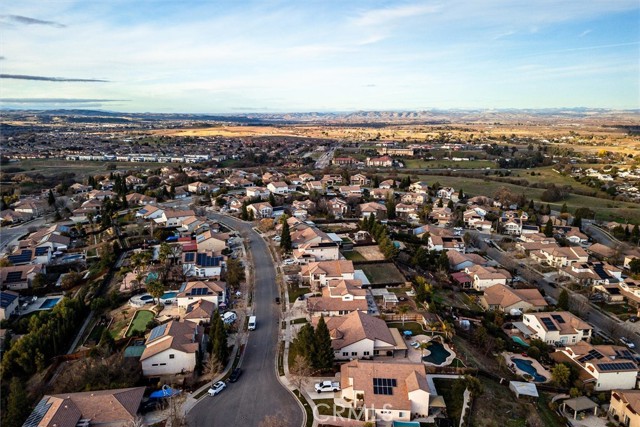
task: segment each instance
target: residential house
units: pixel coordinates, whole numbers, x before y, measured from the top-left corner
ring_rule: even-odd
[[[386,206],[383,204],[375,202],[368,202],[359,205],[360,218],[369,218],[372,214],[378,219],[382,219],[386,218],[387,210]]]
[[[398,203],[396,206],[396,215],[400,218],[409,221],[419,221],[418,211],[418,207],[416,205],[412,204]]]
[[[400,363],[354,360],[341,365],[340,385],[341,385],[340,397],[359,410],[364,410],[364,421],[378,422],[409,421],[414,417],[425,417],[429,415],[431,392],[426,376],[426,369],[424,363]]]
[[[360,198],[362,195],[362,190],[359,185],[350,185],[348,186],[340,186],[338,187],[338,191],[342,196],[347,197],[353,197]]]
[[[523,322],[531,332],[530,335],[532,338],[539,339],[548,344],[562,343],[560,345],[568,345],[575,344],[583,340],[590,341],[593,329],[591,325],[569,312],[563,311],[557,311],[555,312],[527,313],[523,314]]]
[[[126,200],[129,206],[153,205],[157,203],[157,198],[148,196],[138,193],[131,193],[126,195]]]
[[[186,308],[186,312],[182,319],[185,321],[192,322],[199,325],[208,325],[211,321],[213,315],[217,310],[216,305],[210,301],[202,299],[196,301],[189,304]]]
[[[437,207],[433,208],[429,215],[430,220],[437,221],[439,226],[446,226],[450,224],[453,220],[453,213],[451,209],[445,206],[446,207]]]
[[[181,224],[177,229],[182,233],[188,235],[195,233],[200,233],[209,230],[210,226],[208,221],[206,217],[191,216],[183,220]]]
[[[473,253],[463,253],[456,251],[452,250],[447,252],[447,256],[449,260],[450,270],[453,271],[459,271],[473,266],[474,265],[487,265],[487,260],[481,256]]]
[[[32,218],[40,216],[50,211],[51,209],[48,204],[46,200],[37,199],[33,198],[25,198],[27,199],[22,199],[12,205],[14,211],[18,213],[24,214],[29,216]]]
[[[575,263],[586,263],[590,257],[585,250],[580,247],[570,247],[548,246],[550,247],[542,248],[539,250],[531,251],[530,256],[533,260],[539,263],[543,263],[544,262],[553,267],[561,268],[569,266]]]
[[[361,311],[354,311],[347,315],[328,317],[326,323],[330,333],[332,346],[335,360],[370,359],[377,356],[394,356],[397,351],[402,351],[402,357],[407,347],[400,333],[396,328],[390,329],[384,320],[367,314]],[[313,317],[313,321],[316,325],[320,317]]]
[[[192,322],[183,322],[171,321],[153,328],[145,344],[145,348],[140,359],[142,366],[143,375],[147,377],[154,376],[183,374],[193,372],[196,366],[198,355],[203,349],[205,344],[205,335],[202,327]]]
[[[94,426],[117,427],[127,427],[135,424],[139,418],[139,411],[145,391],[145,387],[128,388],[107,390],[95,390],[86,392],[68,393],[43,396],[23,425],[30,427],[85,427]]]
[[[253,199],[254,198],[267,199],[271,193],[267,188],[263,187],[247,187],[246,189],[245,187],[246,196]]]
[[[592,383],[594,391],[606,391],[616,389],[635,389],[639,370],[634,358],[634,353],[625,347],[612,345],[593,345],[584,341],[575,343],[555,352],[561,352],[589,375],[582,381],[586,384]]]
[[[103,201],[107,198],[108,198],[112,200],[117,197],[117,194],[112,191],[108,190],[99,190],[95,189],[87,193],[89,200],[93,199]]]
[[[299,175],[299,179],[303,182],[315,181],[315,177],[312,175],[308,173],[304,173]]]
[[[488,288],[497,284],[506,285],[507,280],[511,279],[511,275],[505,270],[499,269],[492,267],[485,267],[478,265],[474,265],[474,266],[466,268],[465,271],[473,280],[473,288],[478,291],[483,291]]]
[[[226,248],[230,235],[226,233],[215,233],[210,230],[199,234],[196,237],[197,246],[199,251],[208,251],[213,252],[219,254]]]
[[[377,200],[386,200],[392,198],[393,198],[394,193],[393,189],[389,189],[373,188],[375,189],[371,189],[369,193],[372,199]]]
[[[615,389],[612,390],[609,408],[608,412],[611,417],[620,421],[625,427],[640,427],[640,390],[627,390]]]
[[[597,262],[583,262],[581,263],[574,263],[569,266],[559,269],[559,275],[562,276],[569,277],[570,280],[582,285],[590,285],[611,284],[620,282],[622,279],[622,271],[616,267],[607,263]]]
[[[451,200],[455,202],[458,200],[453,200],[452,197],[456,194],[455,190],[451,187],[442,187],[438,189],[436,193],[436,197],[445,200]]]
[[[334,260],[330,261],[325,261],[313,262],[303,266],[299,274],[303,282],[310,284],[314,288],[319,288],[327,285],[330,280],[339,279],[353,280],[355,272],[352,261],[346,260]]]
[[[379,157],[367,158],[366,161],[366,165],[369,167],[391,167],[393,164],[393,160],[390,156],[386,155]]]
[[[334,157],[332,160],[332,164],[335,165],[339,165],[344,166],[354,164],[358,162],[353,158],[351,157]]]
[[[430,235],[428,239],[428,250],[445,251],[456,251],[461,253],[465,253],[466,247],[464,240],[461,236],[446,236]]]
[[[156,206],[150,205],[145,205],[136,213],[136,217],[140,217],[146,220],[155,220],[160,218],[163,214],[165,210]]]
[[[271,182],[267,185],[267,189],[272,193],[280,195],[285,195],[289,193],[290,191],[289,185],[286,182],[280,181],[276,182]]]
[[[341,184],[343,183],[343,179],[342,175],[331,174],[327,174],[322,177],[320,181],[323,185],[324,186],[332,186],[336,185]]]
[[[322,181],[308,181],[305,183],[305,187],[308,191],[312,192],[314,191],[322,194],[323,193],[325,192],[325,186]]]
[[[365,175],[359,173],[350,177],[350,184],[352,185],[356,185],[362,187],[369,185],[370,181]]]
[[[19,295],[17,292],[9,291],[0,291],[0,320],[4,320],[9,318],[15,311],[18,307],[19,303]]]
[[[341,219],[348,214],[350,208],[346,201],[340,198],[333,198],[326,202],[326,204],[328,213],[337,219]]]
[[[502,284],[498,284],[493,286],[489,287],[484,290],[484,294],[480,298],[480,305],[486,310],[498,311],[506,313],[510,313],[513,309],[521,312],[540,311],[546,309],[547,305],[546,301],[538,289],[514,289]]]
[[[189,183],[187,186],[187,191],[194,194],[202,194],[206,193],[210,191],[210,185],[206,183],[200,181],[196,181],[196,182]]]
[[[605,260],[613,258],[615,255],[615,251],[614,249],[600,243],[596,243],[591,245],[587,248],[587,252],[597,258],[601,260]]]
[[[162,225],[166,227],[179,227],[182,223],[182,221],[196,214],[193,210],[183,210],[165,209],[159,218],[154,219],[155,222]]]
[[[214,304],[216,309],[217,309],[220,304],[226,303],[226,284],[222,282],[210,280],[195,280],[185,282],[181,287],[176,297],[177,303],[179,308],[184,308],[197,301],[204,300]]]
[[[258,219],[261,218],[269,218],[273,216],[273,208],[269,202],[261,202],[257,203],[251,204],[247,206],[247,211],[253,213],[254,218]]]
[[[361,287],[362,281],[355,279],[334,279],[328,281],[326,286],[322,289],[322,296],[315,296],[307,298],[307,310],[313,316],[323,315],[328,317],[345,315],[355,311],[361,311],[366,313],[368,310],[367,291]]]
[[[85,185],[78,183],[74,183],[69,187],[71,191],[75,194],[82,194],[87,193],[93,189],[93,187],[91,186]]]
[[[400,183],[392,179],[388,179],[383,181],[379,183],[378,188],[381,189],[387,190],[398,187]]]
[[[224,264],[224,257],[217,255],[212,252],[183,252],[182,256],[183,264],[183,270],[184,274],[190,277],[196,277],[207,278],[215,280],[219,280],[221,275],[222,268]]]
[[[20,290],[27,289],[32,286],[32,282],[38,274],[42,273],[42,274],[46,273],[46,267],[42,264],[28,264],[26,265],[17,265],[5,267],[0,267],[0,288],[7,288],[11,290]]]
[[[428,184],[426,182],[422,181],[418,181],[418,182],[411,183],[409,187],[409,191],[415,193],[428,193],[430,188]]]

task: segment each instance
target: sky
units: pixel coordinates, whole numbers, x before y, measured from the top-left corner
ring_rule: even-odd
[[[120,0],[40,1],[23,0],[0,5],[0,108],[91,108],[132,112],[229,113],[392,110],[540,108],[586,107],[620,109],[640,109],[640,0],[464,0],[390,1],[207,1]]]

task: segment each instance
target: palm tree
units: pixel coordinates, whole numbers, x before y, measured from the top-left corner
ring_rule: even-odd
[[[424,358],[424,350],[431,346],[432,345],[431,341],[426,342],[422,341],[424,342],[420,342],[418,347],[421,351],[421,360],[423,356]]]
[[[432,336],[434,335],[435,331],[439,328],[440,324],[439,322],[435,321],[430,321],[427,326],[430,329]]]
[[[404,326],[405,320],[405,316],[408,312],[409,310],[409,306],[405,305],[403,305],[398,307],[398,310],[401,315],[402,322],[402,326]]]
[[[442,332],[443,332],[446,339],[448,339],[452,338],[455,333],[455,329],[453,324],[451,322],[447,321],[443,321],[441,322],[441,326]]]

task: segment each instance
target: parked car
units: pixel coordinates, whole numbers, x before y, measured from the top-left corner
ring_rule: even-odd
[[[209,388],[208,393],[210,396],[214,396],[218,394],[223,390],[226,388],[226,384],[221,381],[219,381],[215,383]]]
[[[275,299],[275,303],[278,304],[280,304],[281,300],[280,302],[280,297],[276,297]]]
[[[229,380],[227,381],[232,383],[237,381],[242,374],[242,370],[239,368],[235,368],[231,374],[228,379]]]
[[[630,317],[628,320],[633,323],[637,322],[639,319],[639,317],[635,315],[631,316]]]
[[[635,344],[626,338],[625,337],[621,337],[620,336],[619,341],[630,349],[634,349],[635,348]]]
[[[326,380],[328,381],[323,381],[315,384],[315,391],[319,393],[326,392],[335,392],[340,391],[340,385],[338,382],[334,382],[330,381]]]

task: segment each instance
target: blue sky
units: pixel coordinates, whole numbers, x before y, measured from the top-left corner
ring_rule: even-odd
[[[220,113],[307,111],[416,110],[435,108],[531,108],[596,107],[620,109],[640,108],[640,5],[638,0],[468,0],[400,1],[176,1],[58,0],[54,2],[31,1],[5,2],[0,11],[0,105],[13,107],[96,108],[125,111]]]

